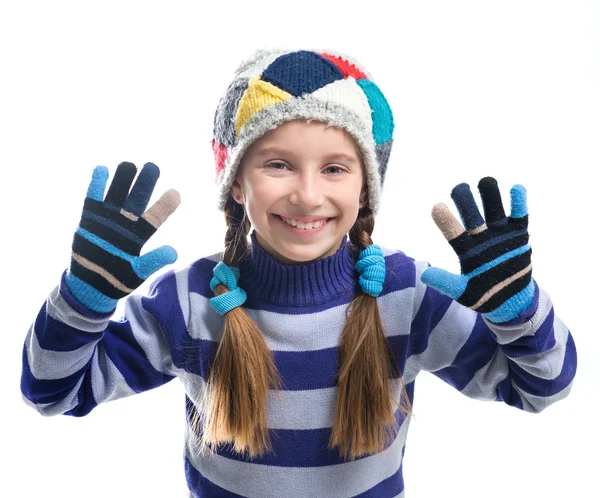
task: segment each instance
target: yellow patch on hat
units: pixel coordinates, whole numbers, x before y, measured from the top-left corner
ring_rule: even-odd
[[[242,127],[258,112],[267,107],[294,97],[289,93],[284,91],[271,84],[260,79],[260,76],[255,76],[249,81],[249,85],[240,100],[235,123],[235,132],[238,136]]]

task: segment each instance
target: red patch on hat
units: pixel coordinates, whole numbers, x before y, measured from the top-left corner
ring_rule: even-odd
[[[351,76],[357,80],[362,79],[368,79],[366,75],[353,64],[342,58],[340,56],[336,56],[324,53],[318,54],[331,62],[337,66],[339,70],[343,73],[344,77]]]
[[[211,142],[212,147],[215,158],[216,166],[216,175],[218,178],[225,167],[225,163],[228,157],[228,151],[226,146],[217,142],[213,139]]]

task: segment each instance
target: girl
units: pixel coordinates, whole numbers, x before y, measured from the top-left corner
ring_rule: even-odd
[[[472,398],[502,401],[525,411],[538,412],[569,393],[576,368],[576,350],[569,330],[554,313],[549,297],[532,279],[525,189],[517,185],[511,191],[511,212],[507,218],[495,179],[487,177],[479,183],[485,219],[481,216],[468,185],[460,184],[451,191],[463,224],[442,203],[433,207],[434,220],[460,259],[461,275],[454,275],[410,258],[402,252],[379,248],[371,239],[393,140],[393,117],[387,101],[368,73],[354,60],[332,52],[263,50],[241,63],[215,114],[213,143],[221,203],[227,226],[224,252],[197,261],[184,270],[165,273],[153,283],[148,296],[129,295],[123,320],[110,320],[118,300],[127,296],[154,272],[177,259],[173,247],[162,247],[141,256],[142,246],[178,206],[180,196],[172,189],[146,210],[160,171],[147,163],[138,176],[133,163],[120,164],[105,196],[108,169],[95,168],[75,237],[70,267],[39,313],[26,338],[22,380],[24,399],[43,414],[84,416],[100,403],[151,389],[178,377],[186,390],[187,428],[184,465],[191,497],[393,497],[404,496],[402,462],[417,373],[428,370]]]

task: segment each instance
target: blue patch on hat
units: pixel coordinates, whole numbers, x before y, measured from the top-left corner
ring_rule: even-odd
[[[367,97],[372,113],[373,128],[372,131],[376,144],[380,144],[388,141],[392,139],[394,126],[393,115],[390,107],[382,92],[376,84],[369,80],[362,79],[356,81]]]
[[[300,96],[304,94],[309,94],[335,81],[344,79],[344,75],[335,64],[313,52],[307,51],[299,51],[280,56],[265,69],[261,76],[262,80],[270,83],[294,96]]]

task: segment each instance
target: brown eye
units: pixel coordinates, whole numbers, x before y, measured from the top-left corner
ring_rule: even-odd
[[[265,167],[277,170],[283,170],[286,166],[284,163],[280,162],[274,162],[266,165]]]
[[[325,171],[330,174],[335,175],[343,173],[344,171],[341,167],[337,166],[328,166]]]

